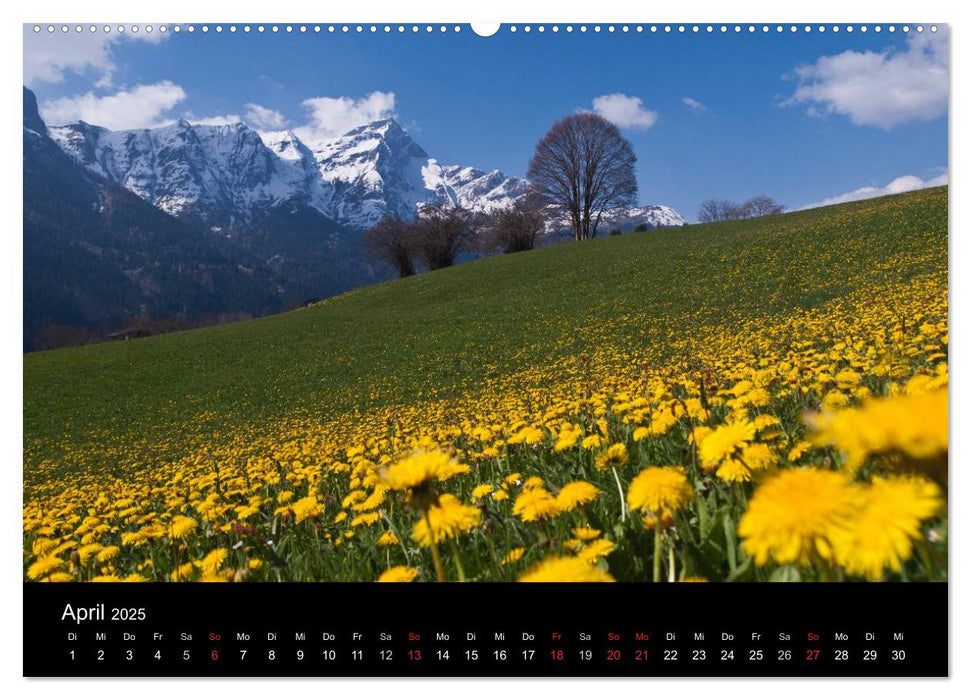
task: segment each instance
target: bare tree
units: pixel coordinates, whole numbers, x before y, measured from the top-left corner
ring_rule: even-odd
[[[758,217],[778,215],[785,211],[785,206],[776,203],[774,199],[764,194],[759,194],[746,201],[743,206],[748,217]]]
[[[720,200],[712,198],[704,201],[700,206],[697,217],[700,223],[709,223],[721,220],[720,216],[721,212]]]
[[[429,270],[436,270],[453,265],[459,254],[470,248],[475,231],[472,214],[463,208],[446,204],[422,204],[419,210],[419,215],[415,222],[415,251]]]
[[[484,234],[483,249],[487,252],[498,250],[504,253],[511,253],[534,249],[539,243],[544,235],[546,222],[542,208],[534,198],[527,195],[516,200],[512,206],[501,209],[493,215],[491,222],[485,227]]]
[[[702,223],[753,218],[780,214],[784,212],[785,207],[776,203],[772,198],[765,195],[758,195],[740,204],[728,200],[710,199],[704,201],[701,205],[698,212],[698,220]]]
[[[416,236],[416,225],[396,217],[386,216],[380,220],[370,229],[364,232],[363,239],[365,248],[377,259],[390,264],[394,267],[400,277],[406,277],[415,274]]]
[[[553,206],[570,220],[574,239],[579,240],[595,236],[602,216],[608,209],[635,206],[637,202],[637,186],[634,168],[636,157],[630,144],[613,124],[595,113],[582,113],[569,116],[555,123],[549,131],[537,144],[526,174],[539,197],[546,203]]]
[[[748,218],[747,210],[744,204],[738,204],[725,199],[720,202],[720,220],[738,220]]]

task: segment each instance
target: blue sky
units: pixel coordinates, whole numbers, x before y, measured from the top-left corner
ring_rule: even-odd
[[[580,109],[596,109],[617,124],[636,150],[642,204],[669,204],[691,221],[701,201],[709,197],[739,199],[765,192],[791,208],[829,200],[876,194],[944,181],[947,164],[947,38],[944,32],[825,32],[687,33],[501,32],[489,38],[476,37],[466,26],[461,33],[262,33],[197,32],[144,39],[25,32],[25,83],[36,92],[44,117],[53,123],[82,119],[116,128],[149,126],[182,117],[215,122],[242,119],[259,128],[296,128],[299,134],[323,136],[362,118],[393,113],[430,155],[441,161],[524,175],[534,144],[555,120]]]

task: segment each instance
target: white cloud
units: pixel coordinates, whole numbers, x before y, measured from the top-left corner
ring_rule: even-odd
[[[595,97],[593,101],[593,111],[600,115],[620,128],[637,129],[647,129],[654,125],[658,118],[658,112],[645,109],[641,98],[618,93]]]
[[[102,31],[77,33],[73,30],[63,34],[59,29],[52,33],[47,32],[45,25],[39,33],[33,33],[33,25],[25,25],[23,29],[24,37],[24,60],[23,83],[29,86],[39,82],[57,83],[63,80],[66,72],[82,73],[88,71],[95,72],[100,87],[110,87],[113,72],[116,68],[112,54],[112,46],[123,41],[145,41],[158,44],[167,35],[156,31],[150,33],[142,31],[135,34]]]
[[[164,114],[186,98],[186,93],[181,87],[169,81],[163,81],[159,83],[140,85],[105,96],[99,96],[91,92],[71,97],[63,97],[48,101],[40,105],[40,112],[45,122],[52,125],[61,125],[81,120],[113,130],[120,129],[144,128],[158,125]]]
[[[319,97],[308,99],[302,103],[309,113],[309,123],[294,130],[298,137],[309,143],[317,142],[341,135],[354,128],[376,120],[394,116],[395,102],[395,93],[375,91],[358,100],[348,97]]]
[[[808,104],[807,112],[814,116],[830,113],[847,115],[854,124],[880,127],[887,130],[907,121],[932,119],[946,112],[948,96],[948,42],[945,29],[941,28],[938,32],[910,33],[904,50],[887,49],[881,52],[846,51],[836,55],[820,57],[814,64],[798,66],[794,74],[800,85],[782,105]]]
[[[246,103],[245,122],[249,125],[259,129],[271,130],[272,129],[281,129],[286,125],[287,121],[283,114],[278,111],[253,103]]]
[[[690,97],[682,97],[682,102],[693,111],[706,111],[707,107],[701,102]]]
[[[913,175],[907,175],[896,178],[884,187],[869,186],[809,204],[801,208],[806,209],[878,197],[948,184],[948,176],[947,173],[925,180]]]

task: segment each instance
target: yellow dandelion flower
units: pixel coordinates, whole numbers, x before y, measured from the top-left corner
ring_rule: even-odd
[[[882,578],[884,570],[888,568],[899,574],[902,564],[912,556],[913,542],[921,537],[921,523],[935,515],[944,503],[937,485],[922,478],[905,476],[893,476],[886,478],[875,477],[871,485],[865,489],[866,496],[864,505],[847,527],[834,537],[834,547],[837,560],[849,574],[876,580]]]
[[[651,422],[650,429],[651,434],[656,435],[663,435],[675,425],[678,419],[672,411],[665,410],[655,414]]]
[[[382,469],[379,473],[380,477],[387,486],[395,490],[405,490],[415,488],[433,480],[444,481],[456,475],[468,472],[469,467],[460,463],[448,454],[436,450],[416,453]]]
[[[777,460],[776,456],[768,445],[761,443],[753,443],[744,447],[741,453],[740,459],[750,470],[761,470],[774,466]]]
[[[652,434],[650,428],[642,426],[638,426],[640,427],[635,428],[633,432],[632,439],[635,441],[639,441],[644,439],[648,437]]]
[[[531,489],[543,486],[545,481],[541,477],[537,476],[532,476],[527,479],[523,484],[523,489]]]
[[[752,473],[746,464],[737,459],[727,459],[716,469],[716,476],[721,479],[730,483],[749,482],[752,478]]]
[[[32,549],[32,553],[37,556],[45,554],[52,550],[57,545],[57,541],[51,538],[39,537],[33,542]]]
[[[619,443],[615,443],[597,457],[595,463],[597,469],[605,471],[609,469],[622,467],[627,464],[629,457],[628,451],[625,444]]]
[[[216,572],[209,574],[204,574],[197,580],[202,583],[224,583],[232,581],[235,572],[231,570],[224,570],[222,571]]]
[[[691,431],[691,435],[693,443],[697,448],[705,438],[712,433],[713,429],[703,425],[694,427]]]
[[[494,488],[491,484],[480,484],[473,489],[471,493],[472,497],[479,500],[483,499],[487,496],[493,492]]]
[[[611,575],[576,557],[570,556],[554,556],[546,559],[526,573],[519,577],[519,582],[611,582],[615,580]]]
[[[361,525],[370,526],[378,522],[381,518],[380,514],[375,512],[371,512],[369,513],[362,513],[351,520],[350,527],[357,527]]]
[[[78,558],[82,566],[87,564],[102,548],[101,544],[94,543],[84,545],[78,548],[77,552]]]
[[[861,376],[856,372],[848,368],[842,370],[835,375],[834,379],[841,388],[846,389],[854,387],[861,382]]]
[[[580,506],[593,501],[597,499],[601,492],[596,486],[585,481],[575,481],[564,485],[560,490],[556,496],[556,505],[558,509],[563,512],[568,512]]]
[[[681,509],[694,497],[694,491],[683,469],[676,467],[649,467],[642,470],[631,482],[628,488],[627,499],[628,506],[633,510],[649,511],[654,514]]]
[[[594,565],[598,559],[606,556],[614,550],[617,546],[612,542],[605,539],[599,539],[591,542],[584,546],[576,555],[579,559]]]
[[[789,450],[787,457],[788,461],[793,462],[799,460],[812,445],[807,441],[800,441]]]
[[[542,428],[535,426],[526,426],[508,438],[508,444],[516,444],[537,445],[544,441],[546,437],[546,433]]]
[[[772,397],[763,387],[757,387],[738,398],[738,405],[747,406],[766,406],[770,401]]]
[[[359,489],[355,489],[347,494],[342,501],[341,506],[343,508],[348,508],[353,504],[365,499],[367,495],[366,491]]]
[[[583,439],[581,442],[581,447],[588,450],[597,448],[601,446],[603,442],[603,440],[599,435],[595,434],[591,434]]]
[[[299,523],[306,519],[317,517],[323,513],[323,506],[318,502],[315,496],[311,495],[300,499],[292,504],[291,509],[295,516],[296,523]]]
[[[177,515],[172,518],[168,525],[168,532],[170,538],[177,539],[181,539],[194,531],[198,524],[195,519],[182,515]]]
[[[561,452],[569,449],[575,446],[579,440],[580,434],[571,430],[563,430],[558,435],[555,443],[554,444],[554,451]]]
[[[492,433],[487,427],[478,426],[472,430],[470,434],[474,438],[480,441],[485,442],[489,441],[492,437]]]
[[[27,577],[33,580],[38,580],[60,569],[65,568],[66,562],[58,557],[48,555],[39,558],[27,568]]]
[[[522,547],[511,549],[502,559],[500,564],[507,565],[518,562],[523,556],[526,550]]]
[[[465,504],[452,494],[444,494],[438,498],[438,502],[430,506],[425,517],[418,520],[413,529],[412,539],[421,546],[431,546],[434,536],[434,542],[439,542],[456,537],[461,534],[469,531],[478,525],[481,519],[481,511],[477,508]]]
[[[835,410],[848,405],[849,401],[848,397],[840,391],[836,389],[833,389],[824,396],[822,400],[822,405],[824,409]]]
[[[808,564],[814,554],[828,561],[832,559],[832,542],[841,529],[845,529],[863,503],[861,490],[840,473],[811,468],[784,470],[766,480],[757,488],[739,524],[738,531],[743,540],[743,545],[758,565],[764,565],[771,560],[779,564],[795,563]]]
[[[518,516],[525,522],[532,522],[556,515],[559,511],[556,499],[545,488],[535,488],[524,491],[516,499],[512,511],[514,515]]]
[[[844,455],[846,469],[857,469],[869,455],[897,451],[916,459],[928,459],[947,454],[948,446],[948,390],[944,389],[927,394],[913,396],[905,395],[869,400],[859,407],[848,408],[834,413],[826,413],[812,417],[809,421],[815,430],[813,442],[818,445],[835,445]]]
[[[752,422],[756,430],[760,431],[770,426],[774,426],[779,424],[779,419],[770,414],[759,414]]]
[[[399,540],[393,532],[386,531],[377,539],[377,545],[387,547],[399,545]]]
[[[244,521],[259,512],[259,508],[254,505],[246,505],[244,506],[239,506],[235,507],[236,517],[239,521]]]
[[[138,531],[140,532],[126,532],[121,534],[121,544],[124,546],[138,546],[147,542],[148,538],[144,532]]]
[[[96,556],[97,561],[100,563],[104,563],[112,560],[117,557],[120,552],[120,548],[116,546],[112,545],[103,548]]]
[[[384,502],[388,488],[380,484],[375,484],[375,490],[367,498],[351,506],[354,511],[364,511],[376,509]]]
[[[204,575],[211,575],[215,573],[226,559],[228,552],[226,548],[218,548],[211,551],[201,560],[195,562],[196,567],[200,569]]]
[[[419,574],[418,569],[408,566],[401,565],[392,567],[386,570],[377,578],[377,582],[412,582]]]
[[[595,539],[601,535],[601,530],[588,527],[577,527],[572,530],[573,535],[581,541],[585,541]]]
[[[756,430],[754,425],[746,420],[722,425],[705,436],[699,444],[699,454],[703,467],[709,470],[717,469],[721,462],[730,457],[754,438]]]
[[[196,567],[190,562],[177,567],[171,572],[171,581],[183,581],[191,577]]]
[[[754,385],[750,380],[746,379],[738,382],[729,389],[724,390],[724,393],[738,396],[742,396],[750,391]]]

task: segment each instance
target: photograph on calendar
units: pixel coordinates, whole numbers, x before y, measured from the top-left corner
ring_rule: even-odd
[[[948,29],[942,25],[498,25],[486,33],[467,25],[26,24],[23,35],[23,582],[373,582],[808,583],[943,582],[948,579]]]

